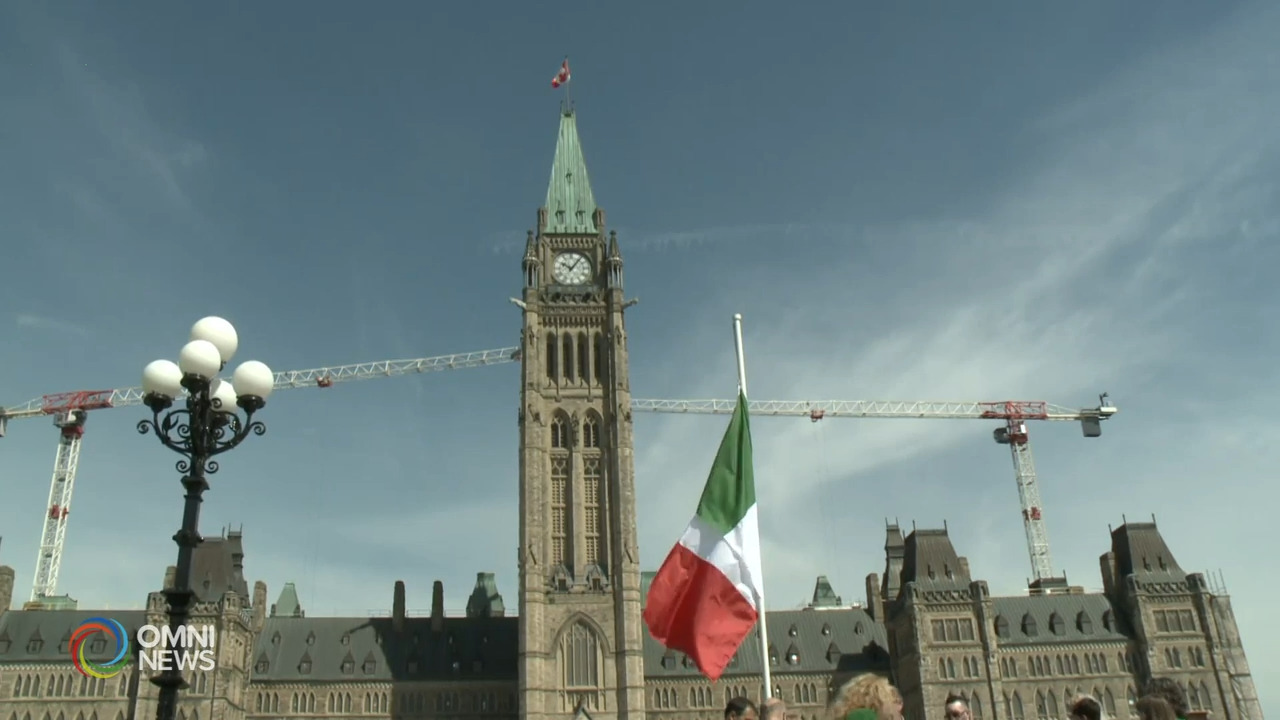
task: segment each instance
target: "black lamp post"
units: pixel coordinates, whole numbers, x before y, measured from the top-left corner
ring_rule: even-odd
[[[205,475],[216,473],[219,466],[214,457],[239,445],[250,434],[263,435],[267,429],[262,422],[253,420],[254,413],[261,409],[274,387],[274,375],[265,364],[255,361],[242,362],[229,382],[216,377],[238,349],[238,337],[232,325],[220,317],[207,317],[193,325],[190,341],[181,350],[178,363],[160,359],[147,365],[143,374],[143,401],[153,413],[153,419],[138,422],[139,433],[153,433],[163,445],[183,457],[175,464],[186,492],[182,524],[174,539],[179,549],[174,583],[163,591],[168,605],[169,626],[175,631],[187,623],[195,595],[191,587],[192,553],[202,540],[198,530],[202,495],[209,488]],[[168,668],[150,679],[159,689],[157,720],[176,719],[178,691],[189,687],[177,663],[171,663]],[[183,406],[173,408],[177,400],[184,401]],[[243,416],[236,412],[237,405],[243,412]]]

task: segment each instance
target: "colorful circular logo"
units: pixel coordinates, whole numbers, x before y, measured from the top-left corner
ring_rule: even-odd
[[[116,676],[122,672],[129,662],[128,655],[129,641],[124,627],[117,620],[102,618],[89,618],[78,626],[72,634],[69,648],[74,668],[84,676],[102,679],[108,679]],[[86,657],[86,641],[99,633],[109,641],[114,640],[115,646],[115,656],[107,662],[97,662]]]

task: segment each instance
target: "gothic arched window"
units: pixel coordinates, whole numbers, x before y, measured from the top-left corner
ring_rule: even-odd
[[[559,644],[560,665],[562,673],[562,680],[564,688],[597,688],[600,683],[600,650],[598,638],[589,626],[582,622],[575,622],[563,635]]]
[[[581,382],[586,383],[590,381],[589,370],[591,368],[590,355],[590,345],[586,332],[580,332],[578,336],[578,348],[577,379]]]
[[[551,436],[551,447],[555,449],[568,449],[570,442],[570,430],[568,420],[562,415],[557,415],[552,421],[550,430]]]
[[[601,448],[601,423],[598,417],[593,413],[588,415],[583,423],[582,430],[582,444],[584,448]]]
[[[557,338],[554,333],[548,333],[546,337],[546,372],[548,380],[554,382],[559,378],[558,351]]]

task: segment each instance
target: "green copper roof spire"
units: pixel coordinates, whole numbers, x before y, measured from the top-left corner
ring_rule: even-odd
[[[593,216],[597,208],[591,188],[573,111],[570,107],[562,111],[557,142],[545,206],[547,211],[545,233],[581,233],[594,234],[598,232]]]

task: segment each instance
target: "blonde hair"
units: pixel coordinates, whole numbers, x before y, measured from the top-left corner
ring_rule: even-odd
[[[828,709],[828,720],[844,720],[849,713],[861,709],[873,710],[881,719],[890,720],[896,716],[894,705],[902,702],[901,694],[882,676],[872,673],[868,673],[855,677],[843,685],[837,692]]]

